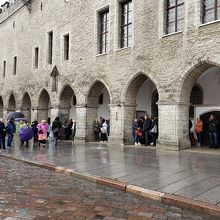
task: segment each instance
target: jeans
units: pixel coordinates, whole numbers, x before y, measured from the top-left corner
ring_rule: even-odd
[[[139,138],[136,132],[136,131],[131,132],[133,133],[134,142],[137,143],[139,142]]]
[[[11,144],[13,140],[14,134],[8,134],[8,137],[7,146],[11,146]]]
[[[55,143],[55,145],[56,147],[60,136],[60,133],[58,132],[53,132]]]
[[[198,142],[199,142],[202,147],[203,145],[203,133],[201,132],[197,133],[196,132]]]
[[[145,145],[149,145],[150,143],[148,142],[150,142],[149,138],[150,132],[148,131],[146,131],[144,132],[145,136]]]
[[[151,136],[153,141],[154,146],[156,146],[157,133],[153,132],[151,132]]]
[[[3,149],[5,150],[6,149],[5,146],[5,138],[1,138],[3,139],[0,139],[0,149],[4,148]]]
[[[209,132],[210,144],[211,147],[217,147],[218,143],[218,139],[217,132]]]

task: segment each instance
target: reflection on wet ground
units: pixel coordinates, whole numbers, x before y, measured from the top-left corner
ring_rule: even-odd
[[[35,161],[45,163],[51,163],[71,169],[97,175],[128,182],[135,185],[162,192],[165,192],[192,198],[215,204],[220,205],[220,158],[219,154],[208,154],[190,151],[184,151],[178,152],[161,150],[157,150],[152,147],[141,147],[114,145],[110,145],[103,143],[89,143],[81,144],[69,142],[60,142],[56,148],[52,141],[47,148],[31,147],[27,148],[21,147],[16,142],[14,148],[8,149],[6,153],[20,158],[24,158]]]

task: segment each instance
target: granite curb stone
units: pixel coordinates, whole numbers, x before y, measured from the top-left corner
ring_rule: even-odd
[[[162,193],[155,191],[149,190],[144,188],[133,185],[127,185],[126,189],[126,193],[127,192],[134,195],[140,196],[144,198],[151,199],[156,201],[160,201],[160,203],[162,198],[165,194],[166,193]]]
[[[194,200],[189,198],[173,195],[164,193],[166,194],[163,197],[162,195],[161,201],[162,203],[170,205],[174,205],[187,209],[204,213],[214,215],[219,217],[220,215],[220,207],[216,205],[211,204],[196,200]]]

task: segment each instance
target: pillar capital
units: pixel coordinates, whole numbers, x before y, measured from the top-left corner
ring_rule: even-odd
[[[184,102],[169,100],[161,100],[157,102],[157,105],[160,106],[167,106],[165,105],[170,106],[188,106],[191,104],[188,102]]]

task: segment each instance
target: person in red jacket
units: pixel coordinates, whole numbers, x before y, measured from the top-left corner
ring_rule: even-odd
[[[201,147],[202,145],[203,147],[203,121],[199,118],[196,119],[195,128],[195,132],[197,136],[197,139]]]

